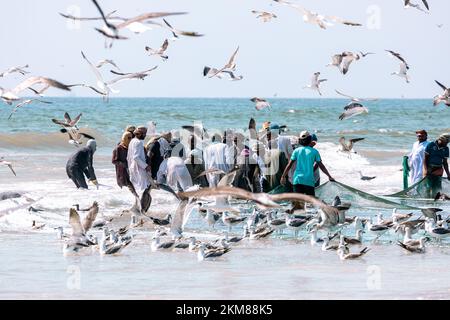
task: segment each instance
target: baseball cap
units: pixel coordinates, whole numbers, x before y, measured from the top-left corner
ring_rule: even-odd
[[[299,137],[301,138],[299,139],[304,139],[310,136],[310,133],[309,132],[305,130],[306,131],[303,131],[301,132]]]
[[[316,134],[312,134],[311,136],[312,140],[313,141],[317,142],[318,140],[317,135]]]
[[[279,130],[280,128],[280,126],[276,123],[272,123],[270,126],[270,130]]]

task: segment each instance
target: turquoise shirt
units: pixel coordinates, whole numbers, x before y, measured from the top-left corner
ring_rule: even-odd
[[[315,162],[320,162],[321,160],[319,152],[315,149],[311,147],[307,146],[301,146],[295,149],[291,157],[291,161],[296,161],[296,169],[294,173],[293,180],[293,185],[300,184],[315,187],[314,170],[313,172]]]

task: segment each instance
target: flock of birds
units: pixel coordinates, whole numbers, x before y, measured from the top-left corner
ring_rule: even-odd
[[[263,240],[274,234],[281,234],[289,229],[296,239],[300,234],[303,240],[308,237],[312,246],[320,246],[322,251],[335,251],[341,260],[354,260],[362,257],[371,250],[365,245],[371,239],[373,244],[382,237],[390,234],[389,239],[401,237],[396,244],[410,253],[426,253],[425,243],[433,241],[440,242],[450,236],[449,222],[450,218],[442,219],[442,209],[432,207],[421,209],[421,216],[412,219],[415,213],[399,213],[395,207],[390,218],[384,218],[382,213],[378,213],[376,223],[371,217],[347,216],[346,212],[351,208],[351,202],[342,202],[338,195],[331,204],[303,194],[285,193],[279,194],[253,193],[231,186],[236,175],[236,171],[226,174],[216,188],[201,188],[195,186],[185,192],[174,192],[170,187],[156,184],[158,189],[169,192],[177,199],[178,204],[174,213],[170,212],[163,218],[133,213],[129,224],[117,229],[117,224],[112,228],[112,222],[115,218],[98,217],[99,205],[95,201],[89,208],[81,209],[78,204],[69,209],[69,223],[71,227],[71,233],[65,233],[63,227],[57,227],[58,239],[64,241],[63,255],[98,253],[102,255],[112,255],[120,253],[137,238],[149,233],[145,226],[149,223],[155,228],[148,248],[152,251],[169,251],[186,250],[197,254],[198,260],[214,260],[231,251],[234,246],[250,241]],[[203,222],[208,225],[212,232],[216,232],[216,224],[221,224],[229,230],[222,230],[214,240],[198,240],[194,232],[187,236],[186,226],[193,213],[197,213]],[[436,201],[445,201],[450,199],[448,195],[440,193],[436,197]],[[242,235],[230,235],[233,228],[242,228]],[[42,229],[44,225],[38,225],[33,221],[32,229],[37,230]],[[87,212],[82,220],[80,217],[79,210]],[[220,170],[208,172],[220,175]],[[364,233],[369,233],[372,238],[365,238]],[[34,211],[46,210],[29,207]]]

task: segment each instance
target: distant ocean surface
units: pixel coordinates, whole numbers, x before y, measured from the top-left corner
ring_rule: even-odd
[[[100,216],[118,217],[122,210],[131,207],[133,199],[129,191],[116,186],[114,167],[111,163],[111,154],[127,124],[145,125],[152,121],[156,122],[158,132],[175,129],[201,121],[206,129],[211,131],[231,128],[245,130],[251,117],[256,119],[258,131],[265,120],[288,126],[288,135],[296,135],[302,130],[315,132],[319,139],[317,147],[327,168],[336,180],[361,190],[380,195],[393,193],[402,190],[402,156],[408,153],[416,139],[416,129],[427,129],[430,141],[443,132],[450,132],[449,110],[442,106],[433,107],[431,100],[384,99],[365,103],[370,112],[342,121],[338,119],[348,101],[344,99],[268,99],[272,106],[271,110],[256,111],[250,99],[158,98],[112,98],[108,104],[97,98],[44,98],[54,104],[36,104],[23,106],[8,120],[12,107],[5,105],[0,106],[0,156],[13,163],[18,177],[13,176],[7,167],[0,165],[0,191],[19,191],[37,202],[32,205],[45,209],[41,212],[29,212],[27,201],[11,199],[0,202],[0,259],[3,263],[0,278],[0,298],[104,298],[215,299],[384,298],[446,298],[450,296],[446,280],[450,275],[448,269],[442,268],[448,261],[448,247],[432,246],[424,256],[409,256],[391,242],[394,236],[384,238],[384,244],[370,245],[371,236],[367,234],[367,243],[372,249],[363,260],[354,263],[340,262],[335,252],[322,252],[320,248],[310,246],[307,233],[295,239],[289,231],[283,236],[238,246],[220,261],[200,264],[192,253],[150,253],[151,229],[136,230],[136,240],[119,257],[101,257],[96,253],[78,257],[62,257],[62,243],[56,240],[54,227],[62,226],[69,233],[68,209],[77,202],[82,208],[99,201]],[[98,141],[98,150],[94,157],[94,165],[100,189],[78,190],[65,174],[65,165],[68,158],[76,149],[50,118],[62,119],[66,110],[73,117],[83,112],[79,126],[82,131],[93,135]],[[175,211],[178,202],[166,192],[152,191],[153,201],[148,214],[157,216]],[[211,238],[218,235],[209,233],[207,223],[194,212],[186,228],[189,233]],[[337,152],[340,136],[366,139],[355,144],[356,154],[349,155]],[[388,218],[392,209],[368,210],[353,205],[347,215],[372,216],[380,211]],[[81,270],[81,287],[75,290],[67,285],[71,270]],[[380,290],[368,286],[368,277],[375,268],[381,275]],[[46,226],[40,231],[30,230],[33,219]],[[128,216],[115,221],[115,228],[128,224]],[[361,181],[359,172],[376,178],[370,181]],[[226,230],[219,222],[217,232]],[[423,279],[424,274],[440,275]],[[409,291],[403,287],[409,282]],[[241,233],[240,227],[233,232]]]

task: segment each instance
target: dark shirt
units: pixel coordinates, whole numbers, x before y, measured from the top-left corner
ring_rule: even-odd
[[[67,168],[73,169],[76,168],[83,170],[88,178],[89,179],[96,180],[96,178],[93,166],[93,150],[88,147],[81,148],[70,157],[67,163]]]
[[[164,159],[163,160],[163,155],[161,155],[160,148],[160,142],[156,141],[154,142],[148,146],[148,150],[147,155],[148,163],[151,167],[151,174],[153,179],[157,179],[157,173],[161,164]]]
[[[436,141],[429,143],[425,149],[425,153],[429,155],[429,159],[427,165],[428,166],[442,166],[443,164],[443,159],[449,157],[449,149],[446,145],[446,147],[439,147],[439,146]]]
[[[113,151],[112,159],[112,163],[115,165],[116,171],[116,178],[118,186],[121,187],[130,185],[129,175],[128,170],[127,155],[128,149],[123,146],[124,145],[119,144]]]

